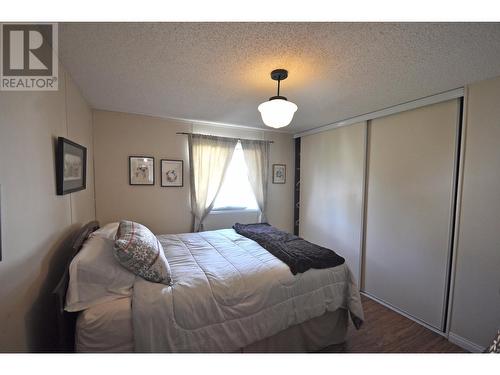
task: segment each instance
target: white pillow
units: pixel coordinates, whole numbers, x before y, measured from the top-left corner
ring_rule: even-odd
[[[119,225],[119,222],[113,222],[107,224],[91,234],[92,237],[97,236],[111,240],[115,240]]]
[[[103,237],[93,235],[84,244],[82,248],[72,261],[69,268],[70,278],[66,298],[66,303],[65,310],[73,312],[83,310],[95,305],[132,295],[132,289],[135,279],[135,275],[121,266],[114,257],[113,252],[114,241]]]

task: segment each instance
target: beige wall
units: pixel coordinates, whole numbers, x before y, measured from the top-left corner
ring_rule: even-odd
[[[105,223],[126,218],[143,223],[156,233],[173,233],[190,232],[192,223],[189,201],[189,165],[187,143],[187,137],[183,135],[176,135],[176,132],[195,132],[226,136],[231,136],[275,140],[271,147],[271,163],[282,163],[287,165],[287,183],[283,185],[269,185],[269,222],[278,227],[291,232],[293,227],[293,138],[288,134],[221,127],[125,113],[102,111],[94,111],[96,194],[96,213],[98,221]],[[128,180],[128,159],[129,155],[143,155],[155,157],[155,186],[130,186]],[[184,160],[184,188],[166,188],[159,185],[161,158]],[[210,229],[215,229],[217,223],[228,223],[220,218],[208,219]]]
[[[59,72],[59,92],[0,92],[0,181],[2,192],[2,212],[3,258],[0,264],[0,352],[23,351],[35,351],[50,347],[52,323],[48,318],[50,311],[50,293],[61,273],[62,267],[59,254],[55,253],[57,246],[76,225],[95,219],[94,207],[92,131],[91,112],[75,85],[61,65]],[[63,136],[88,147],[87,190],[63,196],[56,196],[55,175],[55,141],[58,136]]]
[[[458,241],[458,248],[456,252],[456,265],[450,332],[450,338],[465,346],[476,345],[480,349],[491,343],[497,329],[500,329],[500,110],[500,77],[473,84],[468,87],[466,114],[465,159],[463,170],[463,184]]]

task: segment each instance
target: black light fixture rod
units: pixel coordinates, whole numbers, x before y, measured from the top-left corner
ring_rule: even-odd
[[[277,91],[277,95],[270,98],[270,100],[277,99],[288,100],[284,97],[280,96],[280,86],[281,80],[287,79],[288,75],[288,71],[284,69],[276,69],[271,72],[271,78],[276,81],[278,82]]]

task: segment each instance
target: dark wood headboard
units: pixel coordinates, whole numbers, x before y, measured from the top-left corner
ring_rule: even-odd
[[[74,352],[75,348],[74,343],[77,312],[72,313],[64,310],[65,304],[66,294],[69,282],[69,265],[91,233],[99,229],[99,223],[95,220],[85,225],[77,231],[73,241],[64,249],[60,249],[69,256],[63,275],[52,293],[53,297],[57,324],[57,350],[60,352]]]

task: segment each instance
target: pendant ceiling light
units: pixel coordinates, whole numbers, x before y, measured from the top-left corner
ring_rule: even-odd
[[[280,81],[286,79],[288,76],[288,71],[284,69],[276,69],[271,72],[271,79],[278,81],[277,88],[277,95],[272,97],[267,101],[259,105],[258,109],[261,114],[264,124],[274,128],[280,128],[289,125],[293,118],[294,113],[298,110],[297,105],[289,101],[284,96],[280,96]]]

